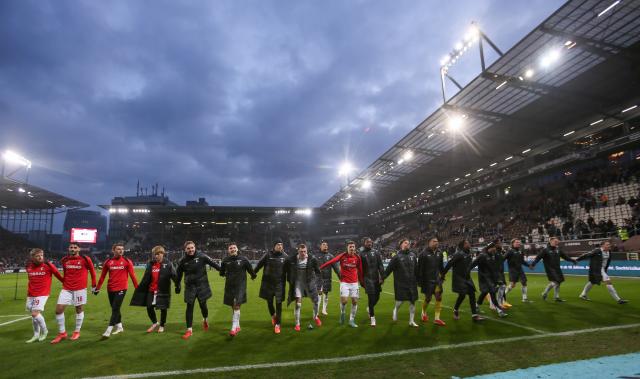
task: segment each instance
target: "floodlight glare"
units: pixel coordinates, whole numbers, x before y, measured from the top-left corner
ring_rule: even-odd
[[[31,161],[30,161],[18,154],[9,150],[7,150],[3,155],[3,159],[8,162],[10,162],[22,165],[29,169],[30,169],[32,165]]]
[[[451,117],[450,117],[448,122],[449,130],[453,132],[459,132],[463,126],[464,124],[464,116],[459,115],[455,115]]]
[[[543,68],[547,68],[559,60],[560,56],[560,51],[556,49],[555,49],[546,53],[541,59],[540,63]]]
[[[410,149],[409,151],[406,151],[403,155],[403,159],[406,161],[410,161],[413,157],[413,153]]]
[[[339,175],[342,176],[348,176],[354,169],[350,162],[345,162],[340,166],[339,171]]]
[[[534,71],[531,69],[527,69],[525,72],[525,77],[528,79],[532,77],[534,75]]]
[[[362,184],[362,190],[368,190],[370,189],[372,185],[370,180],[365,180]]]

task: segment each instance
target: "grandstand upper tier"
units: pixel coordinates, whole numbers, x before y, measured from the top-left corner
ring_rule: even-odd
[[[473,193],[480,187],[486,188],[498,175],[503,182],[505,177],[516,171],[529,174],[563,163],[584,159],[584,147],[595,155],[595,150],[632,143],[639,138],[638,123],[640,96],[638,92],[640,59],[640,8],[637,2],[622,2],[605,15],[599,16],[602,4],[596,1],[572,0],[565,4],[490,65],[483,68],[480,74],[355,177],[349,184],[326,201],[321,208],[331,211],[339,210],[374,217],[397,212],[412,198],[432,202],[455,193],[458,197]],[[462,119],[464,124],[458,133],[448,126],[451,119]],[[366,191],[360,190],[366,180],[372,186]],[[621,130],[614,136],[610,135],[611,128]]]

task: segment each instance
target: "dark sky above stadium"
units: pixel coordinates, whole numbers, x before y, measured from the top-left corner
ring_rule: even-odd
[[[29,182],[94,205],[108,203],[113,196],[134,194],[138,178],[146,187],[158,182],[177,203],[203,196],[214,205],[259,205],[318,206],[339,189],[338,165],[347,158],[361,171],[440,105],[438,62],[464,34],[471,21],[475,21],[505,51],[562,4],[560,0],[474,1],[55,1],[0,1],[0,149],[14,149],[34,162]],[[465,83],[480,72],[475,54],[470,54],[451,73]]]

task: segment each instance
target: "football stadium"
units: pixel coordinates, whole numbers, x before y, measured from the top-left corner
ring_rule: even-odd
[[[468,23],[431,73],[438,103],[402,136],[389,141],[366,165],[338,157],[331,170],[337,185],[319,185],[328,195],[315,204],[295,200],[296,186],[284,184],[288,175],[299,185],[298,167],[305,157],[287,157],[284,171],[269,184],[229,180],[219,184],[233,193],[254,185],[257,194],[283,190],[283,197],[243,204],[210,196],[204,180],[179,171],[198,164],[187,160],[162,170],[159,178],[143,174],[151,169],[141,155],[125,157],[144,180],[105,175],[93,185],[75,185],[79,178],[69,166],[56,169],[64,180],[47,181],[37,173],[42,146],[34,141],[18,145],[19,128],[0,133],[2,175],[0,181],[0,378],[149,378],[153,377],[370,378],[632,378],[640,376],[640,0],[569,0],[538,17],[508,46],[501,46],[481,18]],[[47,18],[76,9],[73,2],[38,4],[21,14],[8,3],[0,7],[22,19],[30,12]],[[132,29],[128,2],[109,9],[108,23],[127,39]],[[1,123],[18,126],[14,112],[27,109],[7,102],[0,91]],[[69,104],[60,107],[60,115],[98,112],[102,100],[85,94],[93,105],[80,110]],[[118,147],[89,138],[91,149],[117,159]],[[186,118],[188,105],[177,88],[172,111]],[[176,195],[162,184],[176,179],[192,191]],[[23,66],[56,65],[40,56],[28,54]],[[260,107],[271,100],[268,95],[234,105]],[[149,136],[149,159],[159,160],[165,152],[153,152],[156,134]],[[127,125],[119,113],[108,116],[118,129]],[[172,27],[196,30],[203,26],[185,21]],[[160,122],[154,132],[177,137]],[[131,77],[115,79],[106,74],[104,80],[118,80],[135,87]],[[0,66],[7,76],[18,74],[14,66]],[[255,150],[272,150],[268,139]],[[113,55],[135,59],[114,47]],[[77,22],[77,28],[90,28],[90,21]],[[288,153],[275,148],[273,160]],[[231,160],[248,159],[235,150]],[[201,145],[185,145],[182,155]],[[297,144],[295,134],[282,144]],[[335,35],[327,44],[344,43]],[[324,145],[322,133],[316,135],[317,144]],[[65,98],[65,89],[57,88],[57,96]],[[178,5],[174,17],[185,17]],[[47,101],[21,98],[24,103]]]

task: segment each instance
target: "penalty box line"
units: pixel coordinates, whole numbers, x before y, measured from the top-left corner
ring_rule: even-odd
[[[499,339],[467,342],[463,343],[442,345],[436,346],[366,354],[342,357],[314,359],[257,364],[230,366],[182,370],[152,372],[132,374],[115,375],[111,376],[89,377],[84,379],[128,379],[183,375],[230,372],[245,370],[278,368],[330,364],[359,361],[380,358],[437,351],[497,344],[532,340],[555,337],[565,337],[596,332],[619,330],[640,327],[640,323],[577,330],[561,332],[540,334]]]
[[[24,317],[23,317],[16,319],[1,323],[0,322],[0,326],[4,326],[10,324],[20,321],[33,318],[30,316],[26,316]]]

